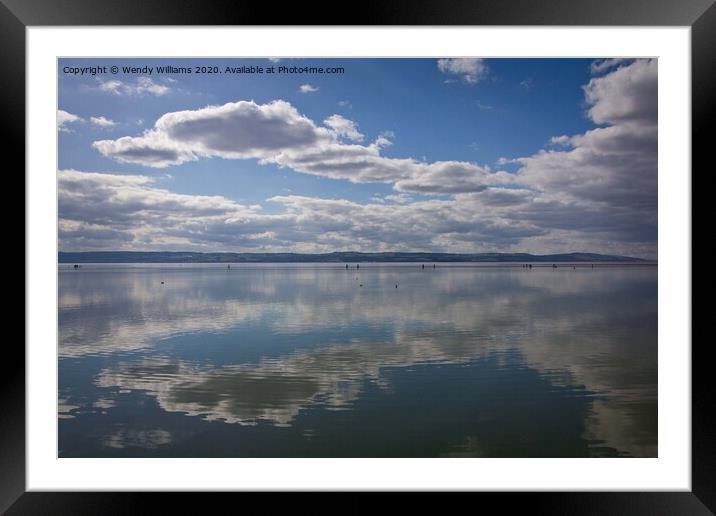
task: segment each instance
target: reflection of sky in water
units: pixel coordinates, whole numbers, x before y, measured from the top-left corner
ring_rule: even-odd
[[[180,268],[96,267],[87,264],[81,271],[61,270],[59,277],[60,383],[60,453],[64,456],[124,455],[173,456],[547,456],[656,455],[657,305],[656,267],[562,268],[500,268],[364,266],[359,271],[337,267],[191,267]]]

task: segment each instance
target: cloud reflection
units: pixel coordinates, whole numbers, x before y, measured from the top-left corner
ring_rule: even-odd
[[[408,368],[423,364],[466,364],[488,356],[503,357],[517,353],[523,366],[534,369],[555,386],[577,386],[595,394],[587,420],[584,438],[638,457],[656,455],[656,270],[639,268],[538,271],[446,268],[425,272],[410,268],[388,267],[357,271],[280,268],[227,273],[217,270],[187,271],[91,272],[61,274],[60,309],[60,356],[75,357],[99,355],[116,357],[95,378],[97,387],[141,391],[153,396],[164,410],[240,425],[254,425],[260,422],[281,426],[291,425],[302,410],[314,406],[337,410],[351,409],[369,383],[390,390],[389,368]],[[312,343],[250,360],[240,358],[241,349],[250,344],[233,332],[251,322],[258,332],[292,340],[308,334]],[[169,344],[195,334],[208,352],[217,333],[234,340],[235,355],[220,361],[191,358]],[[380,339],[369,332],[370,328],[388,329]],[[168,288],[158,288],[163,277]]]

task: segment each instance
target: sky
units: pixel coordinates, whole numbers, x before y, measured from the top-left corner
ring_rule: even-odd
[[[58,226],[60,251],[331,252],[335,251],[526,252],[540,254],[583,251],[657,259],[657,61],[653,59],[129,59],[59,59],[58,64]],[[193,73],[166,73],[166,66],[187,69]]]

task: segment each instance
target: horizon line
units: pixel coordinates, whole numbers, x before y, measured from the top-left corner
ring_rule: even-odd
[[[101,250],[99,251],[58,251],[58,256],[64,254],[72,254],[76,255],[89,254],[182,254],[205,255],[286,255],[309,256],[325,256],[345,254],[362,255],[398,255],[402,254],[409,255],[470,256],[511,256],[524,255],[539,258],[551,256],[576,255],[588,255],[619,258],[653,262],[657,262],[659,258],[649,258],[616,254],[599,253],[586,251],[555,252],[540,254],[522,251],[508,252],[485,251],[481,252],[454,252],[432,251],[341,251],[315,252],[277,251],[199,251],[177,250],[152,251],[124,250]]]

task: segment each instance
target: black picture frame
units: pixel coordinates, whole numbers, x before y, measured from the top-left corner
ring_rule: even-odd
[[[27,26],[138,25],[458,25],[691,26],[692,114],[692,169],[706,168],[707,149],[711,147],[707,129],[716,114],[716,0],[454,0],[450,3],[433,0],[365,0],[353,10],[336,2],[283,3],[279,6],[266,2],[242,2],[234,0],[127,0],[123,2],[104,0],[0,0],[0,85],[6,153],[15,154],[17,166],[25,167],[25,30]],[[709,362],[706,357],[707,342],[692,347],[692,492],[559,493],[481,494],[497,501],[502,511],[519,507],[551,514],[713,514],[716,510],[716,434],[712,419],[716,403],[710,389]],[[0,511],[10,514],[65,514],[142,512],[148,502],[160,497],[165,510],[169,510],[167,503],[187,504],[185,496],[157,494],[101,493],[49,493],[25,492],[25,359],[23,350],[16,345],[15,355],[6,363],[0,379]],[[372,510],[373,503],[368,495],[350,505],[356,510]],[[304,506],[317,513],[322,507],[312,502],[291,501],[294,509]]]

